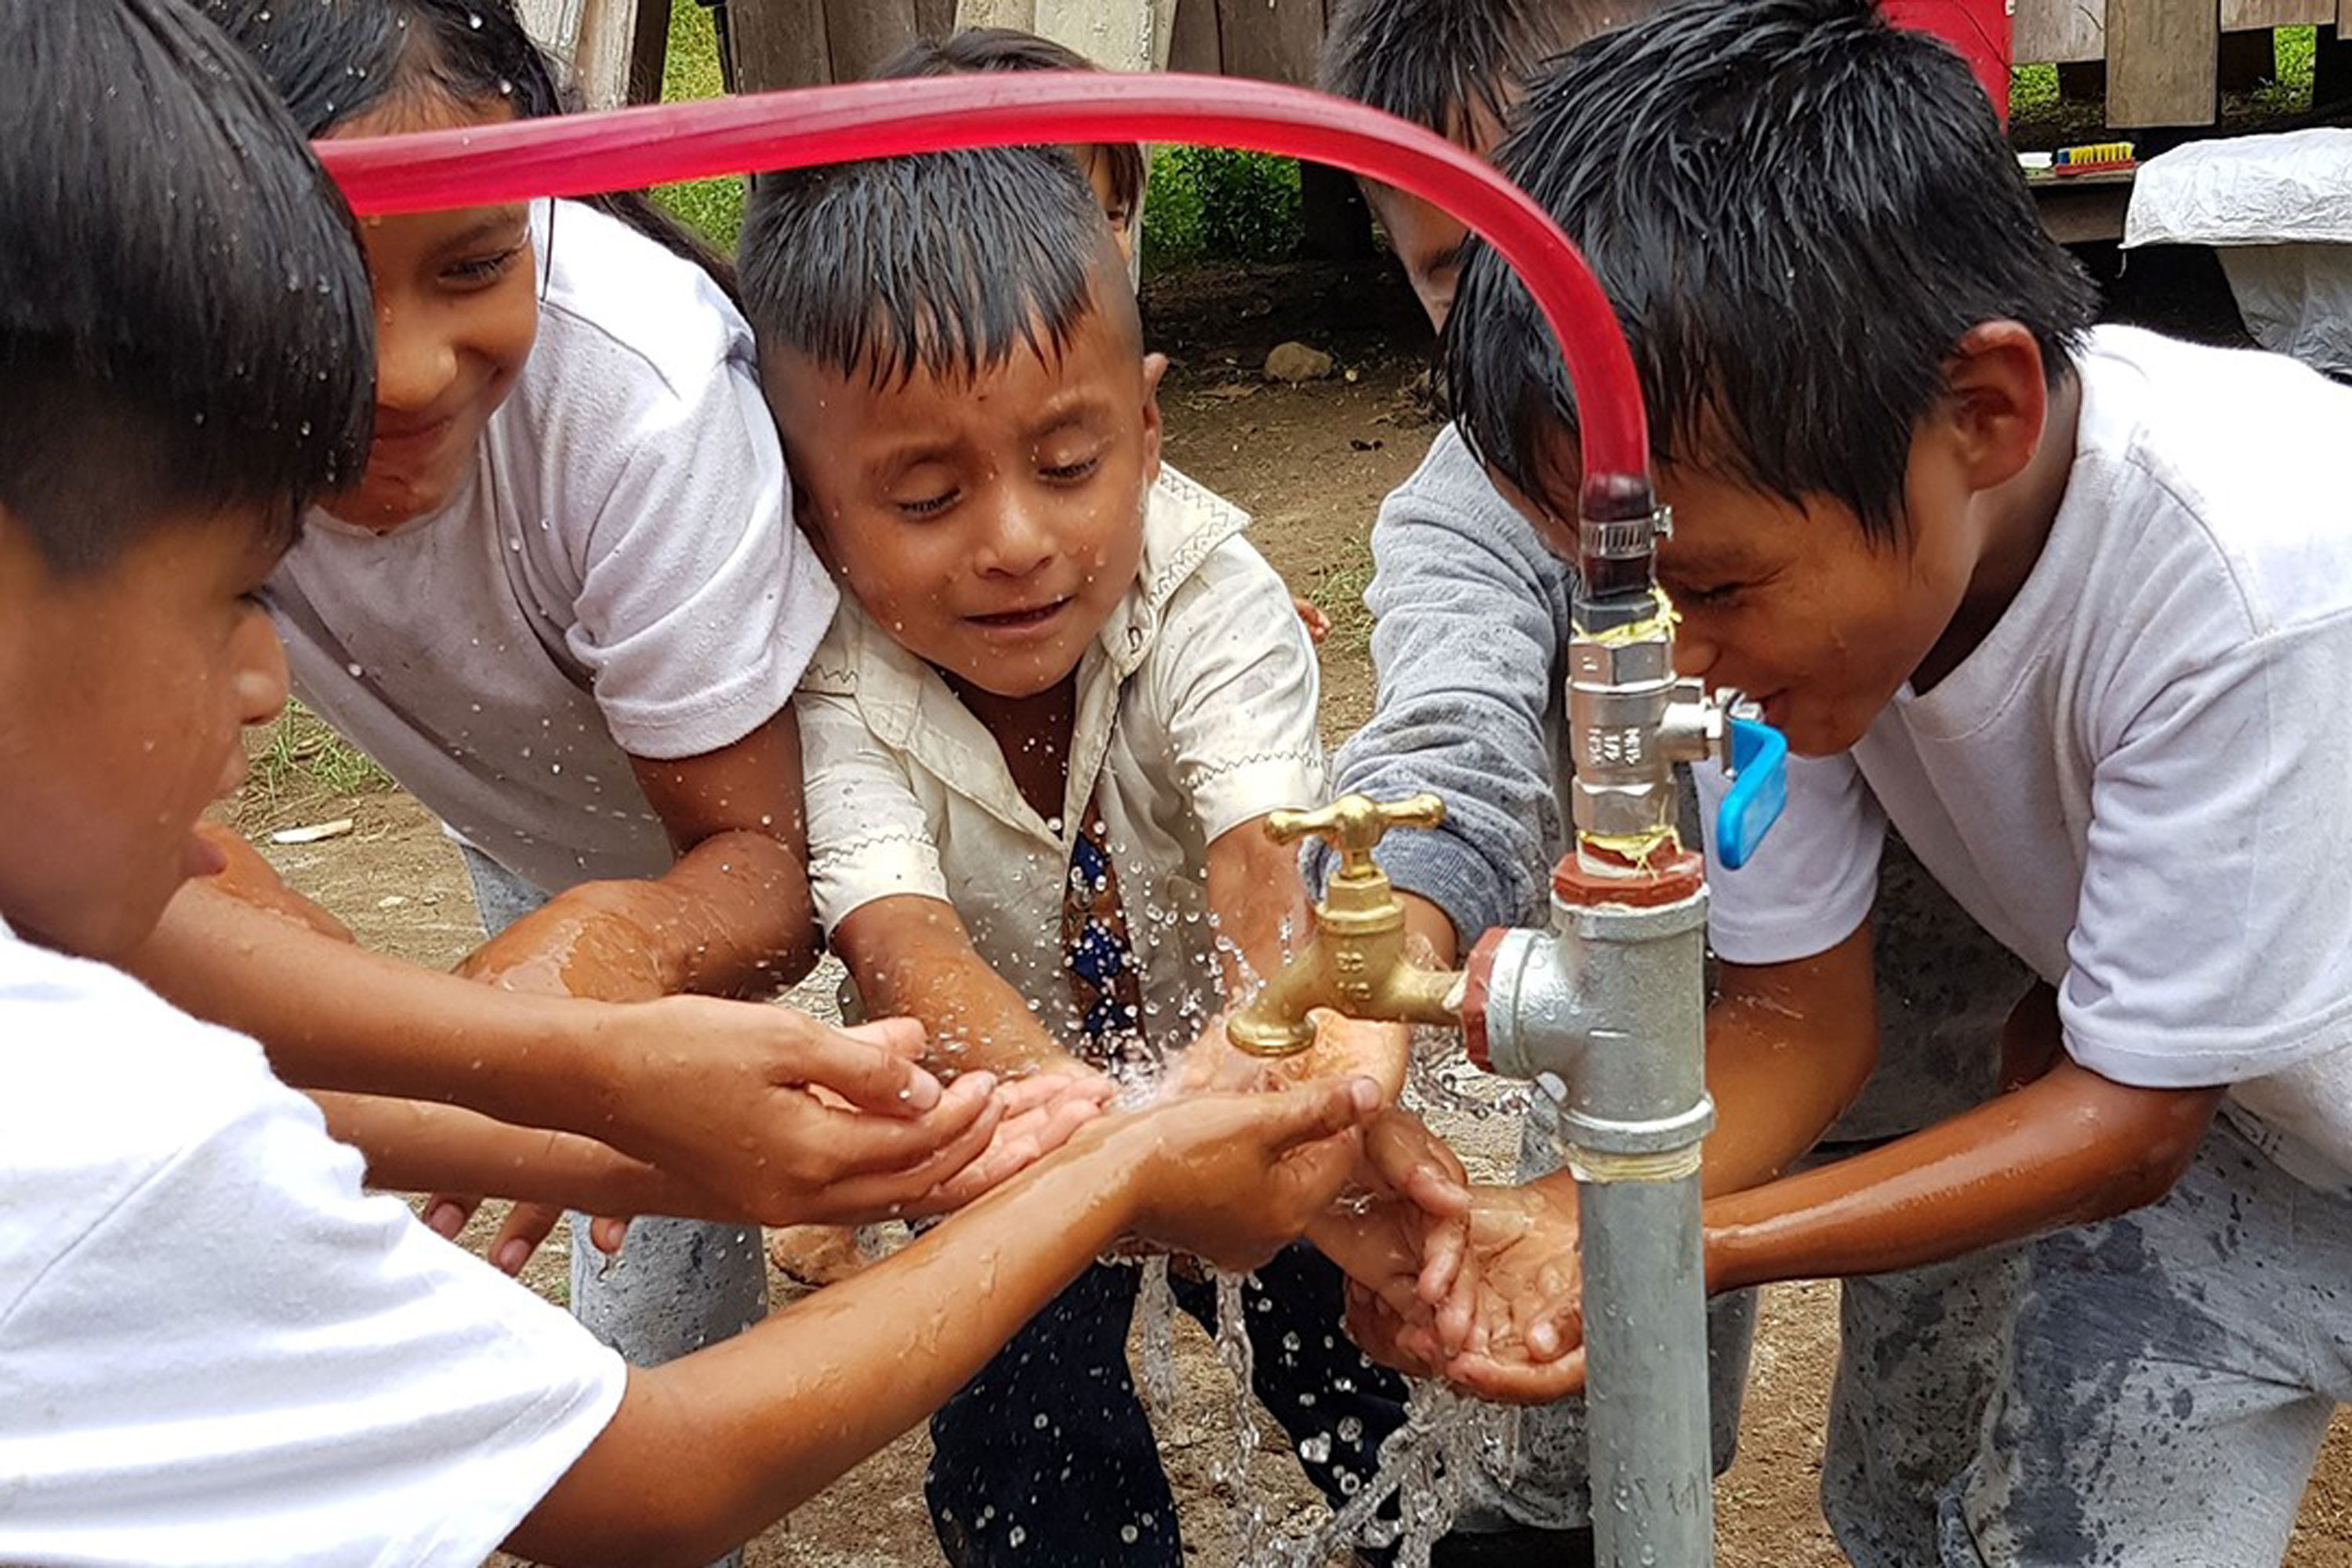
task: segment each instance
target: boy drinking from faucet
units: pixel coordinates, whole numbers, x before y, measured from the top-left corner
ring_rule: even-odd
[[[1712,879],[1717,947],[1751,963],[1830,953],[1870,914],[1881,838],[1897,828],[1937,880],[2044,983],[2011,1020],[2023,1086],[1987,1105],[1842,1163],[1708,1202],[1706,1262],[1713,1286],[1880,1272],[2034,1236],[2009,1369],[1971,1462],[1943,1490],[1938,1555],[1946,1564],[2277,1563],[2327,1421],[2352,1383],[2352,881],[2343,875],[2344,780],[2352,764],[2352,507],[2331,478],[2284,458],[2342,438],[2352,395],[2288,361],[2092,326],[2089,281],[2042,230],[1992,112],[1959,59],[1846,0],[1765,0],[1678,9],[1580,48],[1538,82],[1498,160],[1581,245],[1626,325],[1652,416],[1661,496],[1675,511],[1656,564],[1679,609],[1685,670],[1753,693],[1810,764],[1791,771],[1788,815],[1747,869]],[[1466,433],[1541,537],[1573,550],[1577,483],[1572,402],[1526,292],[1483,253],[1465,270],[1449,352]],[[1491,1350],[1454,1368],[1486,1391],[1539,1398],[1575,1384],[1571,1305],[1509,1274],[1492,1273]],[[1780,1081],[1718,1095],[1721,1119],[1794,1152],[1816,1131],[1788,1114],[1796,1085],[1868,1066],[1792,1030]],[[1808,1005],[1868,1008],[1867,963],[1820,977]],[[1572,1214],[1553,1220],[1552,1258],[1574,1244]]]
[[[1272,974],[1309,918],[1293,853],[1261,831],[1268,812],[1324,797],[1314,654],[1280,580],[1243,539],[1244,514],[1161,470],[1156,389],[1165,361],[1144,353],[1135,300],[1108,228],[1066,154],[1025,148],[834,166],[763,182],[743,232],[743,282],[804,526],[848,593],[798,699],[808,753],[812,878],[820,913],[868,1009],[920,1018],[947,1069],[1156,1071],[1192,1044],[1255,974]],[[928,1492],[944,1550],[955,1563],[1181,1563],[1172,1500],[1126,1363],[1136,1270],[1105,1264],[1088,1272],[937,1416]],[[1316,1437],[1309,1471],[1330,1496],[1372,1474],[1379,1441],[1399,1423],[1402,1387],[1339,1337],[1339,1276],[1318,1255],[1295,1247],[1261,1271],[1249,1297],[1260,1394],[1298,1442]],[[1402,1031],[1326,1021],[1320,1053],[1373,1061],[1391,1091],[1402,1079]],[[1188,1311],[1210,1310],[1205,1283],[1179,1281]]]
[[[1547,552],[1451,426],[1415,472],[1385,500],[1371,531],[1376,709],[1334,758],[1335,790],[1391,799],[1434,791],[1450,805],[1437,831],[1391,835],[1377,853],[1419,935],[1449,964],[1489,927],[1549,924],[1549,870],[1563,849],[1570,778],[1564,700],[1574,565]],[[2013,1254],[1991,1254],[1842,1284],[1839,1363],[1821,1477],[1823,1512],[1850,1559],[1873,1568],[1907,1568],[1932,1556],[1937,1486],[1969,1453],[1979,1411],[2004,1353],[2018,1268]],[[1898,838],[1890,842],[1873,931],[1883,1055],[1862,1091],[1826,1134],[1818,1159],[1917,1129],[1991,1096],[2000,1020],[2028,983],[2024,970],[1937,888]],[[1320,69],[1324,89],[1410,120],[1486,158],[1545,58],[1656,9],[1651,0],[1355,0],[1336,8]],[[1491,1563],[1590,1556],[1581,1400],[1571,1400],[1522,1421],[1517,1469],[1499,1489],[1477,1475],[1453,1561]],[[1468,232],[1459,220],[1421,198],[1368,180],[1363,191],[1434,329],[1446,330]],[[1745,1377],[1754,1299],[1739,1292],[1715,1302],[1710,1317],[1714,1446],[1718,1468],[1731,1462]],[[1736,1096],[1741,1073],[1772,1070],[1780,1041],[1740,1028],[1726,1008],[1709,1047],[1717,1093]],[[1710,1191],[1766,1180],[1784,1157],[1730,1124],[1707,1152]],[[1783,1007],[1801,997],[1809,967],[1738,963],[1734,943],[1717,973],[1727,998],[1769,994]],[[1531,1114],[1519,1154],[1523,1180],[1558,1167],[1555,1130]],[[1820,1083],[1834,1104],[1853,1093],[1850,1081]]]

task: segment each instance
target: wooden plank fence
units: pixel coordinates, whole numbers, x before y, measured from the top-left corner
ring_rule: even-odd
[[[1022,26],[1056,37],[1112,69],[1165,68],[1303,83],[1311,81],[1330,0],[725,0],[731,80],[740,89],[761,89],[858,79],[914,37],[977,23]],[[2217,112],[2217,62],[2222,37],[2296,26],[2337,25],[2352,35],[2352,0],[2012,0],[2011,56],[2018,63],[2105,64],[2108,123],[2119,129],[2210,124]],[[659,93],[660,53],[671,5],[702,0],[520,0],[532,31],[572,64],[590,108],[647,100]]]

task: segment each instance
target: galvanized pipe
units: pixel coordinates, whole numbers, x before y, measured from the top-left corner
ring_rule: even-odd
[[[1713,1562],[1707,1354],[1700,1245],[1699,1149],[1714,1118],[1704,1083],[1704,886],[1694,879],[1686,893],[1652,907],[1591,900],[1585,887],[1565,881],[1554,900],[1554,931],[1503,932],[1482,967],[1483,1053],[1491,1070],[1531,1080],[1558,1097],[1564,1160],[1579,1185],[1587,1377],[1589,1463],[1598,1561],[1624,1568],[1706,1568]]]

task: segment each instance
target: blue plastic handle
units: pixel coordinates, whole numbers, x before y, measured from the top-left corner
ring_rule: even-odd
[[[1729,721],[1732,738],[1731,778],[1736,782],[1719,805],[1717,825],[1717,857],[1727,869],[1737,870],[1747,863],[1784,809],[1787,796],[1787,741],[1776,729],[1759,721],[1733,718]]]

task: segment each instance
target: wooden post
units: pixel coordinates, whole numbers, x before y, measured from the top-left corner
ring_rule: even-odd
[[[2217,60],[2220,32],[2218,0],[2107,0],[2108,123],[2116,129],[2211,124],[2217,117]]]
[[[866,79],[877,66],[912,42],[920,32],[915,0],[825,0],[825,23],[832,81],[849,82]]]
[[[1311,83],[1323,26],[1323,0],[1220,0],[1218,8],[1224,74],[1296,84]]]
[[[1172,27],[1166,57],[1167,68],[1172,71],[1215,75],[1224,73],[1217,0],[1174,0],[1171,15]]]
[[[752,92],[828,84],[833,79],[823,0],[730,0],[728,10],[729,37],[738,91]]]
[[[567,75],[587,110],[604,110],[659,100],[671,0],[521,0],[518,8],[527,31],[557,63],[560,76]]]

